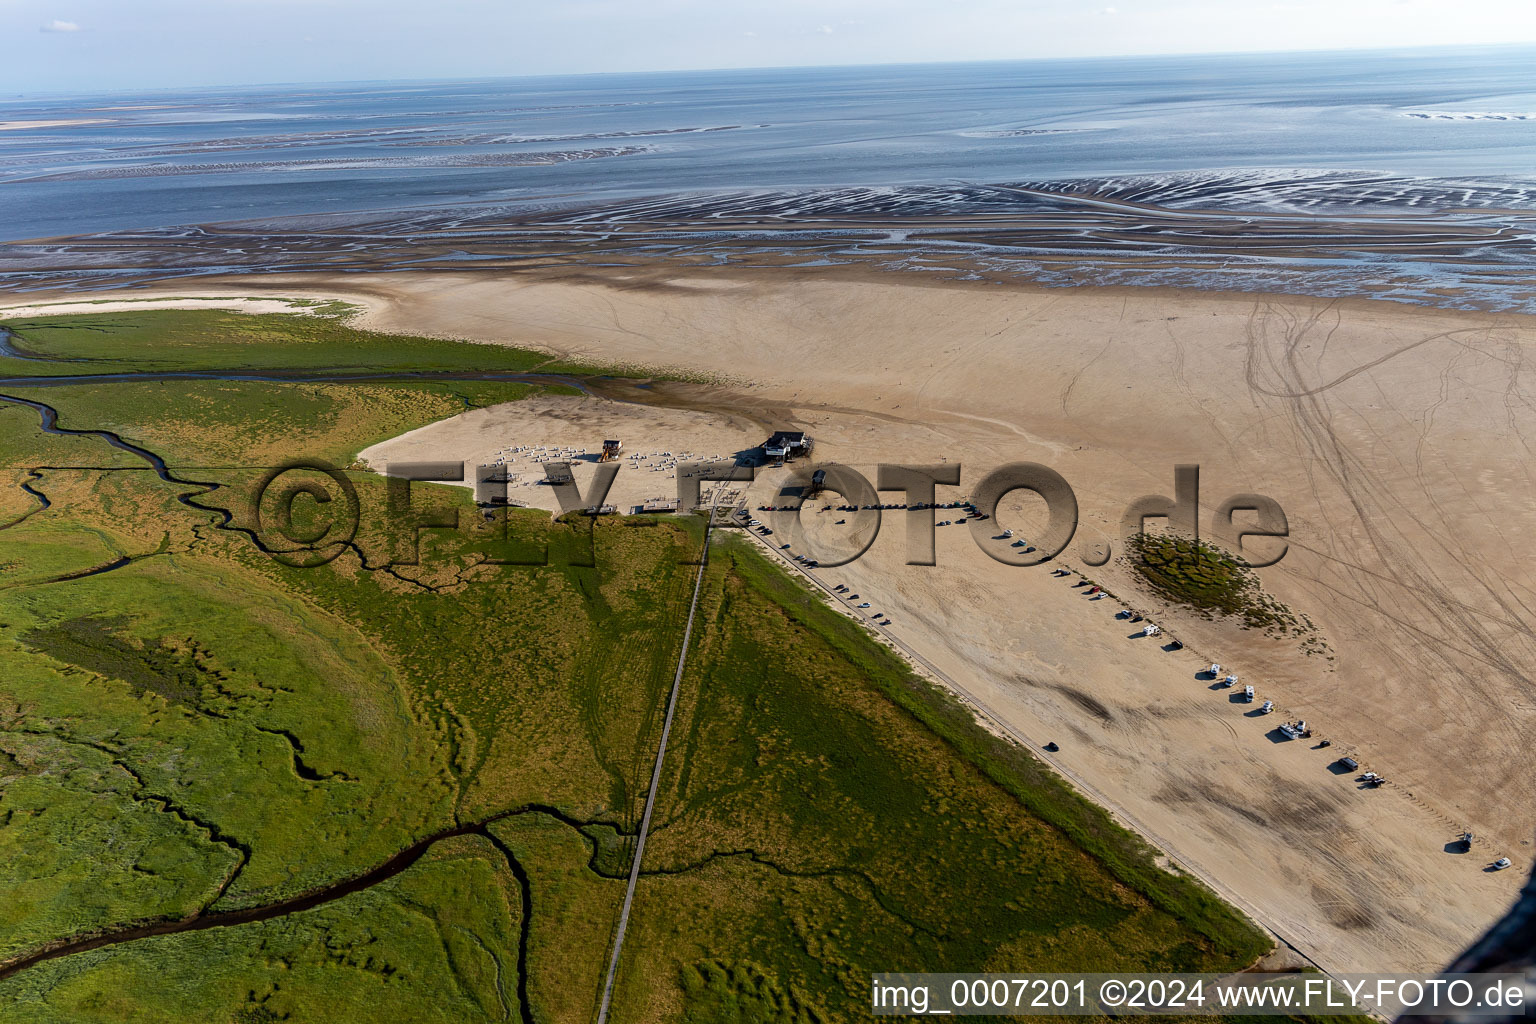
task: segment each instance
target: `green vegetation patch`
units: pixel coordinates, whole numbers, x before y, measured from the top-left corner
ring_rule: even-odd
[[[176,705],[199,707],[209,703],[204,700],[206,690],[220,691],[219,672],[200,662],[199,654],[205,654],[195,640],[179,649],[167,643],[151,647],[136,642],[119,632],[130,622],[125,614],[111,617],[84,616],[29,630],[21,634],[22,643],[59,661],[125,682],[136,697],[150,691]]]
[[[715,960],[705,960],[680,968],[680,984],[686,1001],[682,1020],[690,1024],[817,1024],[824,1018],[813,1005],[804,1004],[796,994],[785,990],[778,982],[750,963],[736,964]]]
[[[1132,561],[1146,581],[1163,596],[1193,607],[1228,615],[1257,615],[1262,610],[1260,585],[1255,575],[1229,554],[1205,542],[1168,534],[1135,534],[1130,543]]]
[[[1238,618],[1245,627],[1304,637],[1306,649],[1327,650],[1311,621],[1265,592],[1256,574],[1231,554],[1211,544],[1173,534],[1140,534],[1130,538],[1128,564],[1154,592],[1165,598],[1205,612],[1208,616],[1221,615]]]
[[[367,372],[579,370],[556,362],[546,354],[519,348],[360,330],[337,318],[288,314],[251,314],[222,310],[145,310],[33,317],[0,323],[15,335],[15,349],[45,361],[0,359],[6,375],[50,375],[148,370],[165,371],[248,371],[268,369],[317,370],[328,369]]]
[[[475,408],[518,400],[545,389],[517,382],[404,382],[350,384],[201,381],[65,385],[29,392],[58,410],[60,427],[109,430],[164,457],[172,468],[185,467],[185,476],[201,479],[241,464],[252,466],[282,465],[292,460],[322,460],[341,467],[350,463],[359,450],[413,429]],[[62,437],[75,445],[74,462],[111,450],[104,442]]]
[[[467,837],[446,843],[404,873],[376,887],[308,911],[265,922],[138,940],[130,948],[107,948],[41,964],[0,986],[0,1019],[43,1024],[79,1024],[86,1021],[132,1024],[266,1024],[279,1021],[360,1022],[371,1024],[459,1024],[476,1021],[519,1021],[517,945],[522,911],[516,883],[502,854],[483,838]]]

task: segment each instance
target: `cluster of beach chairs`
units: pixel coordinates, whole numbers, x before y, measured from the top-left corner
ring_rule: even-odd
[[[601,456],[601,449],[590,449],[586,447],[551,445],[517,445],[503,448],[497,451],[489,465],[510,466],[521,460],[527,464],[534,465],[546,463],[589,459],[595,461]],[[654,451],[647,453],[631,453],[624,460],[634,468],[667,474],[667,478],[674,478],[678,463],[688,461],[718,462],[731,460],[729,456],[714,455],[704,456],[689,452]]]
[[[539,445],[522,445],[503,448],[496,453],[492,465],[506,465],[516,462],[520,454],[530,463],[539,463],[570,460],[589,454],[588,449],[569,446]]]
[[[679,463],[693,461],[709,463],[726,462],[733,461],[732,457],[715,454],[706,455],[690,452],[653,451],[648,453],[632,453],[626,458],[636,469],[644,469],[654,472],[667,473],[669,478],[674,477]]]

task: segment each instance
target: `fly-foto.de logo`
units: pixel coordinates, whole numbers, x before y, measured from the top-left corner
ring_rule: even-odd
[[[968,499],[940,500],[939,487],[959,488],[967,477],[961,463],[877,465],[873,481],[860,469],[837,463],[793,465],[755,507],[742,507],[760,468],[743,460],[679,462],[676,473],[676,512],[708,512],[792,546],[813,563],[830,568],[854,562],[871,548],[888,514],[900,514],[904,525],[907,565],[934,566],[940,512],[956,510],[944,523],[967,526],[979,549],[1000,563],[1022,566],[1040,565],[1065,553],[1078,533],[1079,505],[1067,479],[1047,466],[1030,462],[1008,463],[986,472],[971,487]],[[252,503],[253,536],[262,548],[292,566],[327,564],[354,543],[362,511],[355,486],[335,467],[308,461],[274,469],[259,483]],[[464,462],[390,463],[386,468],[386,526],[390,539],[389,565],[419,565],[419,537],[426,530],[458,530],[459,510],[417,500],[412,483],[472,484],[481,508],[508,506],[508,482],[500,467],[480,466],[469,476]],[[1279,502],[1264,494],[1237,492],[1216,503],[1208,521],[1208,535],[1250,569],[1274,565],[1287,553],[1288,520]],[[1175,465],[1173,495],[1146,494],[1128,501],[1120,521],[1122,543],[1145,531],[1148,520],[1163,519],[1171,531],[1196,540],[1201,536],[1199,465]],[[622,465],[612,462],[595,464],[583,487],[569,462],[545,463],[543,480],[563,515],[599,515],[618,511],[607,501]],[[1046,521],[1027,538],[999,528],[996,514],[1005,497],[1017,490],[1032,493],[1045,503]],[[839,514],[845,530],[810,535],[802,511],[811,503]],[[1075,556],[1090,566],[1104,565],[1113,555],[1111,542],[1080,543]],[[720,496],[734,483],[732,505],[720,506]],[[298,502],[312,503],[307,516],[296,516]],[[1248,542],[1256,537],[1268,539],[1257,548]],[[545,564],[523,561],[493,564]]]

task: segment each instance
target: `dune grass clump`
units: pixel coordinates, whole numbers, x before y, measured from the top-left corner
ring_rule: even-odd
[[[1241,566],[1234,557],[1203,541],[1171,535],[1150,535],[1142,532],[1129,541],[1133,564],[1148,583],[1163,596],[1197,608],[1229,615],[1242,614],[1252,606],[1254,594],[1261,589],[1252,571]]]
[[[1238,617],[1245,627],[1310,638],[1316,631],[1311,622],[1265,592],[1256,574],[1229,553],[1202,540],[1173,535],[1141,533],[1129,539],[1129,563],[1147,585],[1160,596],[1205,612],[1209,618],[1218,615]]]

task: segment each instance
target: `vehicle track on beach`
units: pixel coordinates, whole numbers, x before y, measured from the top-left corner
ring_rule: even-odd
[[[1444,507],[1435,483],[1424,471],[1424,448],[1431,408],[1417,426],[1413,465],[1400,467],[1418,499],[1435,516],[1430,522],[1421,521],[1422,511],[1386,482],[1364,452],[1391,452],[1378,429],[1356,442],[1336,422],[1354,412],[1346,405],[1339,409],[1330,397],[1340,384],[1425,344],[1439,342],[1468,350],[1473,331],[1438,331],[1316,383],[1300,352],[1321,331],[1324,348],[1334,328],[1324,323],[1327,306],[1302,319],[1267,304],[1250,315],[1246,339],[1248,384],[1257,393],[1280,399],[1309,457],[1307,471],[1316,508],[1331,508],[1330,491],[1341,495],[1349,514],[1328,525],[1327,536],[1360,539],[1361,547],[1347,559],[1339,549],[1318,552],[1332,578],[1324,585],[1402,630],[1409,643],[1396,654],[1406,669],[1424,677],[1446,674],[1467,677],[1460,659],[1472,658],[1530,700],[1536,696],[1536,682],[1512,648],[1536,653],[1536,632],[1528,623],[1528,608],[1470,546],[1457,540],[1460,525]],[[1498,701],[1484,701],[1513,744],[1520,736],[1512,709],[1498,710]],[[1505,395],[1524,393],[1516,382],[1523,364],[1506,365]],[[1452,359],[1440,369],[1439,392],[1443,395],[1456,371]],[[1420,551],[1423,544],[1431,544],[1443,557],[1438,568]],[[1410,536],[1403,523],[1415,525],[1425,537]]]

